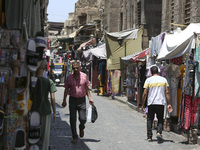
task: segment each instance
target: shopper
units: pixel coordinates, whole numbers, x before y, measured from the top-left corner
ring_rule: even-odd
[[[79,136],[82,137],[84,136],[84,131],[86,120],[86,100],[85,96],[87,95],[89,100],[89,102],[92,106],[94,104],[89,89],[89,82],[86,74],[80,71],[80,64],[78,61],[74,61],[72,64],[73,73],[67,76],[67,78],[65,82],[65,88],[63,101],[62,105],[64,108],[67,104],[66,99],[69,91],[70,98],[69,96],[69,101],[70,119],[70,123],[71,127],[72,135],[73,140],[70,142],[75,143],[79,142],[78,141],[78,137],[76,129],[77,110],[78,111],[80,124],[79,125]]]
[[[156,136],[159,141],[163,140],[162,135],[163,126],[164,118],[163,120],[164,114],[164,106],[166,103],[167,101],[167,107],[170,114],[172,111],[172,107],[170,103],[170,99],[168,87],[169,86],[167,81],[165,78],[158,75],[158,67],[156,66],[154,66],[150,68],[151,74],[152,72],[152,77],[147,78],[144,85],[144,90],[142,98],[142,109],[144,112],[144,105],[147,98],[148,111],[147,116],[147,139],[148,141],[152,141],[152,135],[153,137],[152,129],[152,125],[154,118],[155,114],[157,115],[158,123],[157,128],[157,132]]]

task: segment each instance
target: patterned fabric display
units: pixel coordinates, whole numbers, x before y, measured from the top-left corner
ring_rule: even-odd
[[[181,65],[182,63],[182,58],[183,60],[182,56],[168,60],[174,64]]]
[[[196,98],[200,97],[200,40],[198,37],[196,40],[196,46],[195,61],[195,98]]]
[[[194,67],[193,58],[193,54],[191,53],[187,56],[186,61],[186,66],[185,79],[184,88],[184,92],[187,96],[188,95],[192,96],[193,94],[193,79],[194,71],[193,73]]]
[[[26,124],[22,116],[18,115],[16,108],[17,94],[16,89],[11,89],[9,90],[8,91],[8,102],[6,112],[5,122],[4,133],[4,141],[5,145],[4,146],[6,150],[13,150],[14,146],[14,142],[15,138],[14,134],[16,129],[24,129],[25,132]]]

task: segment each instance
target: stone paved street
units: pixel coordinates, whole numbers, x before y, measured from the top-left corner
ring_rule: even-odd
[[[116,100],[111,100],[107,97],[101,96],[97,96],[97,93],[91,93],[98,111],[98,120],[94,123],[86,123],[85,136],[79,140],[78,144],[71,144],[71,133],[69,123],[69,112],[68,105],[65,109],[61,107],[63,96],[64,87],[57,87],[58,91],[56,92],[57,114],[56,122],[52,124],[51,132],[50,149],[53,150],[133,150],[156,150],[154,149],[162,150],[200,150],[200,145],[191,145],[185,144],[186,138],[181,135],[171,132],[163,132],[164,142],[159,144],[155,136],[155,129],[154,132],[153,142],[148,142],[144,139],[146,139],[146,121],[142,114],[137,112],[126,104],[120,102]],[[78,124],[77,126],[77,132],[78,130]]]

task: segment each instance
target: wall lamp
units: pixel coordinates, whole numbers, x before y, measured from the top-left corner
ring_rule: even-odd
[[[121,46],[123,42],[123,38],[121,38],[120,34],[117,40],[118,44]]]

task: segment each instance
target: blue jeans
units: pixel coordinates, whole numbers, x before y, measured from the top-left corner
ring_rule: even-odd
[[[77,113],[77,111],[79,115],[79,119],[80,123],[79,126],[79,130],[83,130],[85,128],[86,118],[86,101],[85,97],[80,98],[76,98],[71,96],[69,98],[69,103],[70,119],[70,123],[72,134],[73,139],[78,138],[76,127]]]

